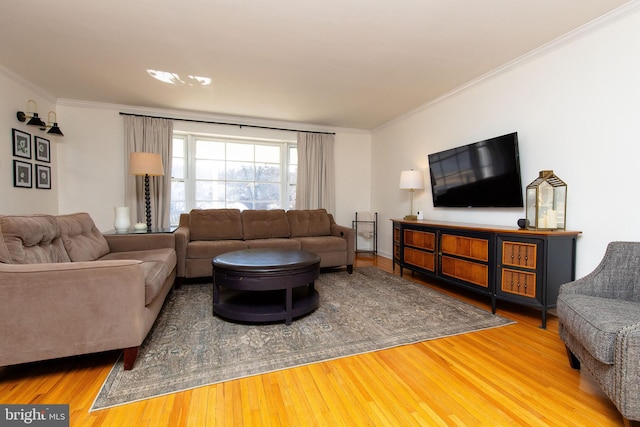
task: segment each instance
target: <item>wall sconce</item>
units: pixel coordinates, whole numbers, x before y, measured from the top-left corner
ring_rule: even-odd
[[[21,111],[16,112],[17,119],[21,122],[25,122],[28,118],[30,120],[26,124],[30,126],[47,127],[44,121],[38,117],[37,108],[37,103],[33,100],[29,100],[28,105],[27,114]],[[34,106],[32,112],[29,106],[32,102]],[[30,116],[26,115],[30,113]]]
[[[28,108],[26,114],[20,110],[16,114],[18,121],[23,122],[28,121],[26,125],[39,127],[41,130],[45,130],[48,126],[50,129],[47,133],[61,136],[65,136],[64,135],[58,126],[56,113],[53,111],[48,112],[48,124],[39,118],[37,111],[37,103],[33,100],[28,100]],[[53,122],[50,119],[52,113],[54,117]],[[29,104],[33,103],[33,109],[32,111]]]
[[[53,111],[49,111],[48,116],[48,123],[47,127],[48,127],[52,128],[46,133],[51,134],[53,134],[61,136],[65,136],[64,135],[58,126],[56,113]],[[54,118],[53,121],[49,119],[53,113]],[[50,124],[53,123],[52,125]]]

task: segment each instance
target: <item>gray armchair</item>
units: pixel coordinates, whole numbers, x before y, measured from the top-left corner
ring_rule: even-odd
[[[593,272],[582,278],[561,286],[557,302],[557,309],[559,320],[559,333],[566,346],[571,368],[578,369],[582,366],[595,378],[603,390],[616,406],[622,415],[626,425],[640,425],[640,242],[610,242],[603,259]]]

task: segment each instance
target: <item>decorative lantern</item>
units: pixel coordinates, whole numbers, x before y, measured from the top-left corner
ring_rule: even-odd
[[[526,218],[529,224],[529,228],[540,229],[566,229],[566,208],[567,186],[564,182],[555,175],[552,170],[539,171],[539,177],[529,184],[526,189]]]

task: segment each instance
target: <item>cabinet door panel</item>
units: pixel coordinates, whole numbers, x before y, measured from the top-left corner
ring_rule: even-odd
[[[430,232],[426,232],[414,230],[404,230],[404,241],[405,245],[417,247],[422,248],[429,250],[435,250],[435,233]]]
[[[441,265],[442,270],[441,273],[451,277],[485,287],[489,287],[489,281],[488,266],[481,264],[469,261],[454,258],[446,256],[442,256]]]
[[[536,282],[537,278],[535,273],[531,273],[527,272],[508,269],[503,269],[502,274],[502,278],[501,291],[509,293],[534,298],[536,297]]]
[[[537,265],[536,256],[537,248],[537,244],[524,243],[520,242],[504,241],[502,244],[502,264],[507,265],[535,269]]]
[[[489,243],[487,239],[472,238],[446,234],[442,234],[441,241],[442,252],[444,253],[461,256],[487,262],[489,258]]]
[[[426,252],[410,248],[404,248],[404,263],[411,264],[426,270],[434,272],[435,270],[435,254],[432,252]]]

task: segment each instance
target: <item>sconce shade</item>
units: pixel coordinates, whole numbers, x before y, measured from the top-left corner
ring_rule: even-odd
[[[52,127],[51,128],[47,133],[49,134],[53,134],[61,136],[65,136],[64,135],[58,126],[58,122],[54,122]]]
[[[30,119],[26,124],[27,125],[31,126],[46,127],[46,125],[44,121],[38,117],[38,113],[33,113],[33,115]]]
[[[401,173],[399,188],[402,189],[424,189],[424,177],[423,172],[419,171],[411,170],[403,171]]]
[[[161,155],[159,154],[143,152],[132,152],[130,154],[128,171],[130,175],[142,176],[146,175],[153,176],[163,176],[164,172]]]
[[[46,126],[51,128],[47,133],[61,136],[65,136],[64,135],[60,129],[57,122],[57,116],[55,112],[53,111],[49,111],[48,116],[48,123],[50,123]],[[51,120],[51,115],[53,115],[53,120]],[[53,123],[53,125],[50,124]]]

